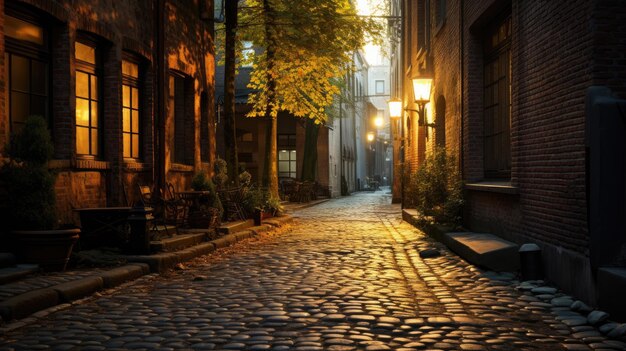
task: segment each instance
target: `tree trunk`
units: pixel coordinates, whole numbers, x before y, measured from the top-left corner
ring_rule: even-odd
[[[224,104],[224,136],[226,159],[228,167],[228,178],[237,186],[239,185],[238,158],[236,136],[235,105],[235,88],[236,54],[235,50],[237,25],[237,7],[238,1],[230,0],[225,2],[225,68],[224,85],[225,89]]]
[[[318,154],[317,151],[317,142],[319,133],[320,125],[315,123],[313,119],[307,119],[305,126],[305,136],[302,167],[301,178],[302,181],[316,181],[317,159]]]
[[[267,45],[266,51],[267,69],[267,80],[268,90],[266,105],[266,116],[269,120],[266,136],[266,150],[265,167],[263,181],[264,186],[268,187],[271,197],[279,198],[278,185],[277,152],[277,112],[273,111],[273,108],[276,104],[276,83],[272,75],[274,69],[275,43],[273,34],[271,27],[273,24],[273,15],[269,0],[263,0],[263,7],[266,17],[265,26],[265,30]]]

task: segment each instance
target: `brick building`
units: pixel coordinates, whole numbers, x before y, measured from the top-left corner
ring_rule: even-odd
[[[588,182],[602,175],[593,165],[590,128],[585,128],[598,117],[588,96],[592,86],[604,86],[615,101],[626,98],[626,30],[622,23],[626,18],[624,3],[605,0],[544,1],[484,0],[479,1],[441,0],[400,1],[394,1],[393,9],[401,16],[402,39],[392,59],[392,82],[405,107],[414,108],[410,78],[432,75],[433,85],[425,119],[434,127],[419,126],[415,112],[404,112],[406,169],[414,172],[434,145],[442,145],[459,157],[466,197],[464,225],[472,231],[494,233],[517,243],[536,242],[542,249],[547,278],[574,295],[595,304],[603,299],[601,272],[605,266],[626,267],[626,233],[623,228],[608,241],[601,239],[603,230],[589,230],[593,220],[593,199],[596,194]],[[614,247],[612,252],[594,249],[597,240]],[[396,199],[400,190],[396,186],[393,193]],[[624,177],[615,183],[623,186]]]
[[[74,208],[110,206],[131,203],[138,198],[137,183],[158,184],[173,183],[177,189],[187,189],[194,171],[211,168],[215,146],[214,112],[213,5],[211,0],[106,1],[24,0],[0,0],[0,90],[0,144],[4,146],[28,115],[41,115],[48,121],[55,146],[54,160],[50,165],[58,174],[56,186],[58,207],[63,223],[75,222]]]

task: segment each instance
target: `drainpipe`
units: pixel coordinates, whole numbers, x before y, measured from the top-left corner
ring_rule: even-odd
[[[157,32],[156,45],[155,69],[156,73],[155,78],[156,97],[155,101],[156,111],[154,119],[155,130],[153,127],[154,133],[154,161],[153,168],[154,184],[156,189],[162,189],[165,182],[165,104],[165,53],[165,0],[158,0],[156,12],[156,34]]]
[[[461,180],[465,179],[464,178],[464,66],[463,62],[464,48],[464,0],[460,0],[459,9],[459,56],[460,80],[459,88],[460,106],[460,141],[459,148],[460,152],[459,163],[459,169]]]

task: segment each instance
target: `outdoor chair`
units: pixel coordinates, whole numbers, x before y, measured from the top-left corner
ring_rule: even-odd
[[[243,196],[241,187],[235,187],[237,188],[223,189],[218,191],[218,195],[224,209],[224,217],[226,221],[241,220],[246,220],[247,216],[243,207]]]

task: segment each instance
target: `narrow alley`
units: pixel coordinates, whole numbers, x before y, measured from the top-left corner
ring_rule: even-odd
[[[176,349],[285,350],[552,350],[623,349],[624,343],[607,339],[590,326],[568,327],[568,318],[576,318],[569,309],[555,307],[532,294],[511,275],[486,272],[465,262],[442,245],[399,219],[399,205],[390,205],[390,195],[377,192],[339,198],[297,212],[295,224],[288,231],[263,236],[195,260],[163,276],[151,275],[40,318],[35,323],[0,336],[0,350],[105,350],[121,349],[172,350]],[[419,251],[436,248],[442,256],[421,259]]]

